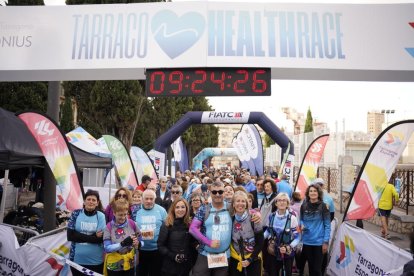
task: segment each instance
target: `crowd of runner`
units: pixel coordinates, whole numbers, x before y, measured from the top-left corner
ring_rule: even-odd
[[[294,192],[287,176],[283,175],[278,178],[276,173],[258,177],[252,175],[245,169],[223,169],[205,168],[199,171],[177,172],[174,179],[169,176],[161,177],[158,184],[152,184],[150,176],[143,176],[141,184],[133,191],[123,188],[118,189],[106,209],[101,208],[99,192],[88,190],[85,195],[84,208],[73,212],[68,224],[67,238],[73,243],[70,252],[70,260],[89,270],[106,275],[137,275],[141,276],[180,275],[204,276],[211,275],[236,275],[245,276],[270,275],[292,275],[293,271],[303,276],[306,264],[310,275],[323,275],[326,265],[332,215],[329,208],[331,203],[328,196],[323,192],[323,179],[317,179],[308,187],[303,200],[298,192]],[[71,266],[72,275],[83,275],[81,270]]]

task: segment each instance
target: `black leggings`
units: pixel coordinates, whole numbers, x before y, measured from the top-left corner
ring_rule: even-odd
[[[300,271],[300,275],[303,275],[304,265],[305,267],[306,262],[308,262],[309,274],[309,276],[321,276],[322,274],[322,259],[323,261],[322,244],[321,246],[317,246],[305,245],[304,243],[302,250],[300,261],[299,269]]]
[[[278,260],[277,257],[273,256],[270,255],[268,266],[265,271],[267,271],[269,276],[279,276],[277,275],[291,276],[292,274],[293,257],[287,258],[286,258],[282,261],[283,260]],[[280,273],[282,274],[279,273],[284,271],[286,273]]]
[[[137,270],[138,272],[138,267],[134,268],[136,269],[132,268],[130,270],[124,271],[115,271],[107,270],[107,272],[108,276],[133,276],[138,275]]]
[[[259,276],[261,275],[261,271],[262,263],[260,258],[259,258],[254,261],[248,266],[246,268],[247,276]],[[232,276],[245,276],[243,269],[241,270],[243,271],[238,271],[237,268],[238,261],[234,258],[230,258],[229,267],[229,275]]]
[[[161,257],[158,250],[152,251],[145,251],[141,250],[140,252],[139,259],[139,273],[137,273],[141,276],[161,276]]]

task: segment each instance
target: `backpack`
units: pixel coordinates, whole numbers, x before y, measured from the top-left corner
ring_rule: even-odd
[[[278,259],[282,259],[278,250],[275,248],[281,245],[287,245],[291,243],[292,239],[290,228],[291,228],[291,221],[292,213],[289,209],[288,214],[288,216],[283,230],[277,241],[275,233],[273,229],[273,225],[275,217],[275,213],[272,213],[269,217],[269,226],[268,228],[271,235],[271,237],[269,240],[268,246],[268,250],[269,254],[270,254],[277,257]],[[285,257],[293,257],[295,253],[294,249],[292,251],[289,255]]]
[[[134,231],[136,233],[138,232],[137,229],[136,223],[133,220],[129,219],[128,218],[128,223],[129,225]],[[107,228],[111,234],[112,227],[112,223],[113,223],[112,221],[106,224]]]
[[[205,210],[204,219],[203,223],[207,220],[210,214],[211,213],[216,214],[214,213],[219,213],[227,211],[230,213],[231,209],[232,209],[231,204],[225,203],[225,209],[222,209],[218,211],[216,210],[211,211],[212,206],[210,203],[206,205]]]

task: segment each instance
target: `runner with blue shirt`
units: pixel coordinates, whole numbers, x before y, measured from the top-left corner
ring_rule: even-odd
[[[291,184],[288,181],[288,176],[284,174],[281,178],[281,181],[277,182],[276,187],[277,185],[277,193],[286,193],[289,197],[290,201],[292,199],[292,195],[293,191]]]
[[[230,214],[224,201],[224,185],[220,182],[215,182],[211,185],[210,189],[212,200],[211,204],[201,207],[193,220],[190,229],[190,233],[200,242],[198,258],[193,268],[193,276],[205,276],[209,275],[220,276],[227,276],[228,270],[228,259],[230,256],[229,250],[231,239],[232,220]]]
[[[67,239],[72,242],[70,250],[70,260],[84,267],[101,274],[103,270],[103,232],[106,224],[105,215],[101,212],[102,206],[100,202],[99,194],[97,191],[89,190],[85,193],[84,208],[82,209],[78,209],[73,211],[68,223],[67,234]],[[71,266],[72,275],[84,275],[83,273],[72,267]]]
[[[140,248],[139,264],[139,276],[157,276],[161,275],[161,257],[158,250],[157,242],[161,226],[167,215],[165,209],[159,205],[155,203],[156,193],[152,190],[147,189],[143,193],[143,204],[141,209],[137,212],[136,221],[142,234],[142,239],[145,245]]]

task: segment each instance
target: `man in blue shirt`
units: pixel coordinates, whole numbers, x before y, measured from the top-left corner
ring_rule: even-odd
[[[244,173],[244,183],[243,187],[245,188],[248,193],[250,193],[255,190],[256,190],[256,187],[253,180],[251,178],[250,174],[246,173],[245,175]]]
[[[290,200],[292,199],[292,195],[293,191],[291,184],[288,181],[288,176],[286,175],[282,175],[281,180],[276,184],[277,188],[277,193],[284,193],[288,194]]]
[[[211,185],[210,190],[212,199],[212,203],[201,207],[194,218],[190,227],[190,233],[200,242],[199,253],[196,263],[193,268],[193,276],[227,276],[228,272],[228,258],[230,257],[229,248],[231,240],[232,219],[230,214],[224,201],[224,185],[220,182],[215,182]]]
[[[161,276],[161,257],[158,250],[157,243],[160,230],[162,223],[167,216],[165,209],[159,205],[155,203],[156,193],[152,190],[148,189],[143,192],[142,199],[143,202],[142,207],[137,213],[136,220],[138,226],[141,231],[142,237],[145,245],[140,248],[139,263],[139,275],[150,276]]]

